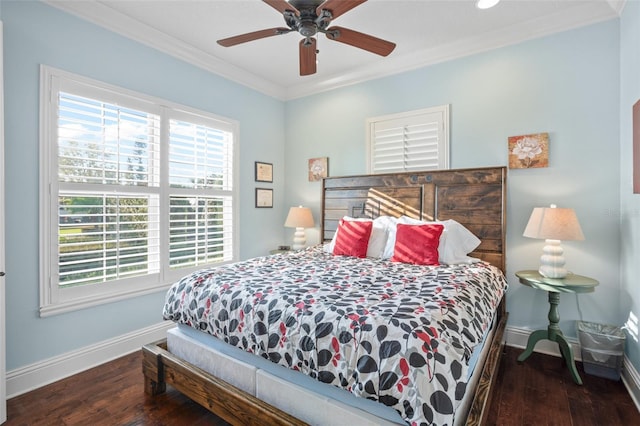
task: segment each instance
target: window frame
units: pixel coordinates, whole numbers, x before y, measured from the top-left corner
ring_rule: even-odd
[[[450,126],[450,106],[447,104],[444,105],[409,111],[368,118],[366,120],[366,161],[368,174],[379,174],[415,171],[414,169],[391,169],[377,172],[374,168],[374,151],[373,147],[374,127],[377,123],[396,121],[409,120],[416,116],[423,115],[427,115],[438,116],[437,120],[440,132],[442,133],[442,138],[438,140],[439,147],[438,152],[438,162],[439,164],[437,168],[430,168],[426,167],[419,170],[427,170],[450,169],[450,134],[449,130]]]
[[[41,64],[40,69],[40,158],[39,162],[40,178],[39,202],[40,268],[40,316],[43,317],[112,302],[164,290],[172,283],[191,272],[204,267],[237,261],[239,257],[239,187],[239,123],[234,120],[98,81]],[[135,187],[137,192],[145,194],[155,193],[159,194],[160,262],[160,271],[156,273],[69,288],[60,288],[56,278],[58,274],[58,218],[59,212],[58,155],[58,95],[59,91],[160,115],[160,183],[158,187],[146,186]],[[230,196],[232,205],[231,260],[172,269],[169,263],[169,207],[170,197],[179,195]],[[231,151],[231,190],[210,190],[177,188],[169,186],[169,120],[179,120],[215,128],[231,134],[233,145]],[[109,187],[105,185],[105,192],[109,192]]]

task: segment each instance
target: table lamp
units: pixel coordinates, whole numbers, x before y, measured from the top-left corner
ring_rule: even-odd
[[[284,226],[289,227],[296,228],[294,236],[293,250],[299,250],[305,247],[306,241],[305,232],[304,228],[310,228],[314,226],[313,217],[310,208],[300,206],[298,207],[291,207],[285,222]]]
[[[541,264],[538,272],[542,275],[548,278],[563,278],[567,276],[567,271],[564,267],[565,261],[561,244],[561,240],[584,240],[584,236],[574,210],[569,208],[558,208],[553,204],[549,207],[542,207],[534,208],[524,232],[523,236],[531,238],[545,239],[545,245],[543,249],[543,254],[540,259]]]

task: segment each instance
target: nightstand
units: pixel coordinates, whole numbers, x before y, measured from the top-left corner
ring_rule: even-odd
[[[572,378],[577,384],[582,385],[582,381],[577,371],[574,360],[572,347],[567,341],[559,327],[559,323],[560,317],[558,311],[558,307],[560,299],[560,293],[586,293],[593,292],[598,284],[597,280],[584,276],[573,274],[569,274],[564,278],[560,279],[556,278],[547,278],[541,275],[538,271],[532,270],[517,271],[515,275],[519,278],[520,283],[536,289],[548,292],[549,310],[548,316],[549,324],[547,330],[542,330],[534,331],[529,337],[526,349],[518,358],[518,362],[524,362],[532,353],[538,341],[545,339],[558,343],[562,355],[570,371]]]

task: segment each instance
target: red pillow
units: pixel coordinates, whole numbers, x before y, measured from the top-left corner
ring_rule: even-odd
[[[440,237],[444,229],[444,225],[438,224],[412,225],[401,224],[397,224],[396,239],[394,249],[394,253],[391,259],[392,261],[422,265],[439,265],[438,261],[439,257],[438,247]]]
[[[341,218],[337,231],[337,235],[333,252],[334,255],[342,255],[358,257],[362,258],[366,257],[369,238],[371,233],[373,224],[372,221],[346,221]]]

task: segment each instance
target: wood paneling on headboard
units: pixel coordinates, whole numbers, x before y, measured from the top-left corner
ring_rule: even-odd
[[[482,240],[482,244],[470,255],[482,259],[496,266],[505,272],[506,200],[506,166],[486,168],[448,170],[324,178],[323,183],[322,224],[321,234],[323,241],[330,241],[335,232],[339,219],[344,216],[373,218],[385,215],[398,217],[404,215],[423,220],[441,220],[454,219],[466,227]]]

